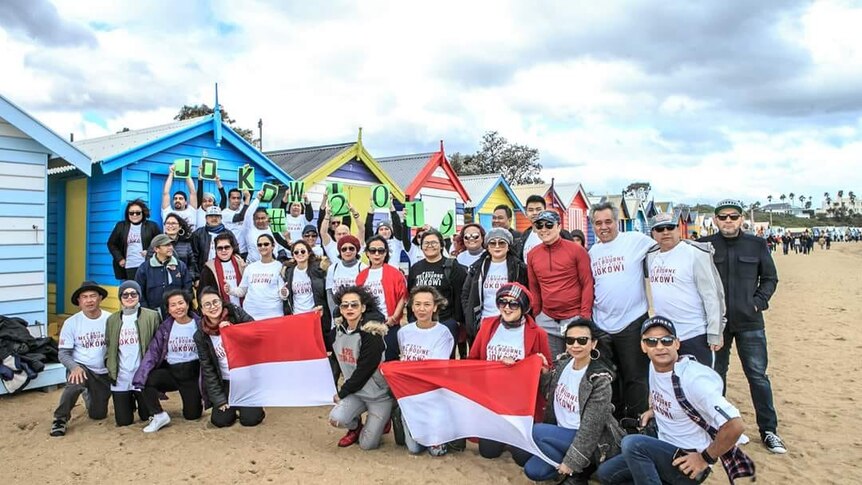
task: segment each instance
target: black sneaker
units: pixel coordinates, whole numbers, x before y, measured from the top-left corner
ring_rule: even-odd
[[[785,454],[787,451],[786,447],[782,439],[778,435],[773,432],[765,432],[764,436],[762,440],[767,450],[773,453],[778,454]]]
[[[60,437],[65,436],[66,432],[66,420],[58,418],[53,421],[52,427],[50,432],[50,436],[55,437]]]

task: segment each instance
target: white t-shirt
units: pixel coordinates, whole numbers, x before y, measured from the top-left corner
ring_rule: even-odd
[[[81,311],[68,318],[62,326],[58,347],[60,349],[72,349],[75,362],[84,366],[96,374],[106,374],[105,359],[106,354],[105,337],[106,322],[110,314],[101,309],[101,315],[95,319],[90,319]]]
[[[276,317],[284,315],[283,303],[280,296],[280,288],[285,284],[280,274],[282,265],[277,259],[269,263],[264,263],[260,261],[256,261],[247,266],[244,271],[240,288],[247,288],[243,304],[243,309],[256,320]]]
[[[560,377],[556,388],[554,392],[554,410],[557,423],[561,427],[572,430],[578,430],[580,426],[580,419],[579,386],[586,372],[588,365],[579,370],[575,370],[571,364],[565,366]]]
[[[704,303],[698,291],[694,275],[694,268],[697,249],[681,242],[670,251],[654,253],[649,269],[649,277],[655,314],[669,318],[674,323],[680,340],[686,340],[706,333],[707,323]]]
[[[523,261],[527,261],[527,256],[532,249],[542,243],[541,239],[537,235],[535,230],[531,230],[524,244],[523,249],[522,255]]]
[[[338,250],[337,243],[334,239],[330,239],[330,242],[323,247],[323,250],[325,254],[330,260],[334,262],[341,258]]]
[[[450,330],[445,326],[435,322],[435,325],[427,329],[420,328],[413,322],[399,329],[397,336],[400,352],[400,361],[416,361],[432,359],[449,359],[454,345],[454,339]]]
[[[173,208],[173,206],[162,208],[162,220],[163,222],[170,213],[176,214],[184,219],[190,227],[191,232],[197,227],[197,210],[189,205],[187,205],[185,210],[177,210]]]
[[[219,368],[221,373],[222,380],[230,380],[230,374],[225,350],[223,345],[221,335],[209,335],[214,348],[218,361]]]
[[[285,225],[285,232],[290,233],[291,243],[301,239],[303,229],[308,223],[304,215],[301,214],[295,217],[289,214],[289,212],[286,208],[284,221]]]
[[[650,404],[655,413],[659,439],[684,449],[694,449],[701,451],[707,448],[712,441],[707,432],[697,425],[687,416],[675,397],[672,380],[672,372],[658,373],[650,362],[649,371]],[[674,370],[681,379],[682,387],[687,400],[710,425],[717,429],[730,419],[725,414],[731,418],[740,417],[739,411],[722,396],[723,384],[720,376],[711,369],[694,361],[683,359],[675,364]]]
[[[132,390],[132,379],[140,364],[141,357],[140,350],[139,334],[137,323],[137,312],[129,315],[122,314],[122,325],[119,336],[118,357],[118,370],[116,384],[111,384],[111,391],[123,392]]]
[[[143,250],[141,232],[142,224],[131,224],[127,240],[127,248],[125,258],[125,269],[137,268],[144,262],[144,258],[142,254]]]
[[[218,234],[210,232],[209,231],[210,240],[209,247],[209,251],[207,259],[208,261],[211,260],[215,259],[216,255],[215,244],[215,238]]]
[[[327,269],[326,288],[334,293],[343,288],[356,284],[356,278],[361,271],[367,267],[362,262],[358,262],[351,267],[346,266],[339,260],[334,260],[333,264]]]
[[[382,268],[375,269],[370,269],[364,287],[376,298],[380,312],[385,316],[389,316],[389,312],[386,303],[384,291],[382,283]]]
[[[589,250],[592,270],[595,282],[595,303],[593,309],[593,317],[597,326],[608,333],[615,334],[623,330],[637,318],[646,313],[648,308],[644,282],[643,261],[649,249],[655,245],[655,241],[639,232],[621,232],[614,240],[608,243],[597,242]]]
[[[193,338],[196,328],[194,321],[191,321],[185,324],[180,324],[176,322],[172,325],[168,343],[168,350],[166,356],[166,360],[168,364],[173,365],[198,360],[197,348]]]
[[[497,316],[500,312],[496,305],[496,292],[504,285],[508,282],[508,270],[506,262],[490,262],[485,279],[482,285],[482,295],[483,301],[482,318]]]
[[[303,270],[296,268],[293,274],[292,288],[291,288],[293,304],[293,310],[294,314],[309,312],[315,307],[314,302],[312,285],[310,277],[308,276],[307,269]]]
[[[204,227],[206,224],[206,210],[200,207],[197,209],[196,216],[196,227]]]
[[[241,253],[246,253],[248,244],[245,237],[245,230],[242,221],[238,222],[232,222],[234,218],[242,209],[242,204],[236,211],[228,208],[222,211],[222,224],[233,233],[238,243],[239,249]]]
[[[524,359],[525,355],[524,324],[510,330],[501,324],[496,329],[494,334],[486,346],[487,361],[499,361],[508,358],[517,361]]]
[[[258,238],[263,234],[273,234],[269,227],[262,229],[258,229],[254,224],[254,213],[259,206],[260,200],[254,197],[247,210],[243,222],[243,229],[245,234],[247,254],[246,262],[251,263],[260,260],[260,254],[258,250],[257,243]],[[276,241],[273,251],[273,257],[276,257],[279,250],[283,248]]]
[[[485,251],[484,250],[475,255],[472,254],[468,251],[464,251],[458,254],[456,258],[457,262],[466,268],[468,268],[483,255]]]
[[[237,275],[233,264],[230,260],[225,262],[220,260],[213,263],[221,265],[224,278],[224,282],[229,284],[231,288],[237,288],[239,285],[239,281],[237,281]],[[230,302],[236,305],[240,305],[240,298],[233,295],[229,295]]]

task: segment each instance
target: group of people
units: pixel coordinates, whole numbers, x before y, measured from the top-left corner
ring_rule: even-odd
[[[731,473],[753,473],[753,466],[735,445],[746,440],[738,411],[724,397],[730,350],[734,342],[751,389],[761,441],[773,453],[787,452],[780,437],[769,378],[763,314],[777,285],[777,274],[765,240],[742,232],[742,203],[725,199],[715,210],[720,232],[697,241],[683,240],[673,218],[661,213],[650,222],[651,237],[635,232],[620,232],[619,210],[610,203],[595,204],[590,213],[597,240],[587,251],[584,233],[562,229],[559,213],[547,209],[543,196],[529,196],[525,207],[532,224],[523,234],[512,229],[512,209],[496,207],[491,230],[469,222],[451,240],[432,227],[406,228],[391,204],[388,219],[375,226],[372,211],[361,225],[358,211],[334,219],[324,197],[315,225],[310,203],[292,201],[286,189],[273,203],[288,204],[286,231],[273,234],[260,199],[231,189],[226,205],[216,205],[214,194],[198,195],[189,179],[190,199],[181,191],[170,196],[171,175],[163,193],[163,232],[151,221],[144,201],[130,201],[108,244],[114,259],[122,309],[110,315],[99,307],[108,292],[88,281],[71,298],[82,310],[65,322],[60,335],[60,359],[69,371],[69,381],[54,416],[51,435],[64,436],[72,407],[83,392],[90,418],[104,419],[112,396],[117,426],[132,424],[135,410],[152,433],[171,422],[159,403],[160,394],[179,390],[185,419],[199,419],[209,406],[214,426],[257,425],[266,417],[263,408],[231,408],[227,403],[231,377],[219,331],[224,326],[305,312],[318,312],[335,380],[342,378],[329,418],[331,425],[347,430],[337,445],[375,449],[391,427],[411,452],[438,455],[464,448],[464,443],[416,443],[378,367],[384,361],[462,358],[514,363],[535,354],[544,361],[535,410],[534,441],[559,467],[503,443],[479,439],[480,455],[494,459],[508,450],[530,478],[542,481],[559,475],[583,484],[594,471],[603,483],[699,483],[718,458]],[[405,275],[399,265],[403,254],[410,263]]]

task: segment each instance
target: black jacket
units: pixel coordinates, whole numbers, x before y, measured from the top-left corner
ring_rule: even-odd
[[[195,279],[198,279],[206,263],[209,259],[209,254],[212,237],[207,227],[205,226],[196,229],[192,234],[191,239],[192,259],[192,263],[189,267],[193,272]],[[230,230],[224,228],[222,232]]]
[[[112,256],[112,261],[115,278],[123,281],[126,277],[125,268],[119,265],[120,261],[126,258],[128,235],[132,224],[128,221],[124,220],[117,223],[114,228],[108,239],[107,244],[108,249]],[[147,220],[143,220],[141,230],[141,238],[143,251],[147,251],[153,238],[162,232],[154,221]]]
[[[777,272],[765,240],[756,236],[743,233],[737,238],[726,238],[719,233],[698,239],[699,241],[711,243],[715,249],[713,259],[723,282],[727,309],[727,329],[732,332],[761,329],[765,327],[762,312],[769,308],[769,301],[776,289],[778,281]]]
[[[193,337],[196,344],[200,362],[200,366],[203,383],[201,391],[204,398],[204,402],[207,407],[211,406],[217,408],[227,404],[228,400],[225,391],[218,360],[212,341],[202,329],[202,322]],[[224,306],[228,313],[228,321],[233,324],[249,322],[255,320],[240,307],[225,301]]]
[[[480,327],[483,304],[483,292],[481,288],[492,260],[487,252],[469,267],[461,295],[461,301],[467,334],[471,339],[475,337]],[[527,287],[527,268],[524,262],[511,253],[507,256],[508,282],[517,282]]]
[[[521,233],[519,238],[515,238],[513,246],[509,253],[514,254],[520,259],[526,261],[526,259],[522,253],[525,244],[533,230],[532,226],[530,226],[522,233]],[[575,241],[574,240],[571,234],[568,230],[562,229],[560,234],[561,238],[571,241]]]

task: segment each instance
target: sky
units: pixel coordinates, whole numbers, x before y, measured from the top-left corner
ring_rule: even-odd
[[[0,0],[0,92],[65,137],[74,132],[76,140],[170,122],[182,104],[213,104],[215,82],[219,84],[219,100],[239,126],[256,129],[258,119],[263,119],[264,151],[355,140],[361,125],[364,144],[375,157],[436,151],[442,138],[447,152],[475,153],[484,132],[495,130],[510,141],[538,148],[545,181],[580,182],[592,194],[618,193],[633,181],[651,182],[654,199],[694,203],[733,197],[752,202],[791,193],[813,196],[817,207],[825,193],[862,189],[862,2],[785,0],[780,2],[655,0],[602,1],[349,1],[93,0]]]

